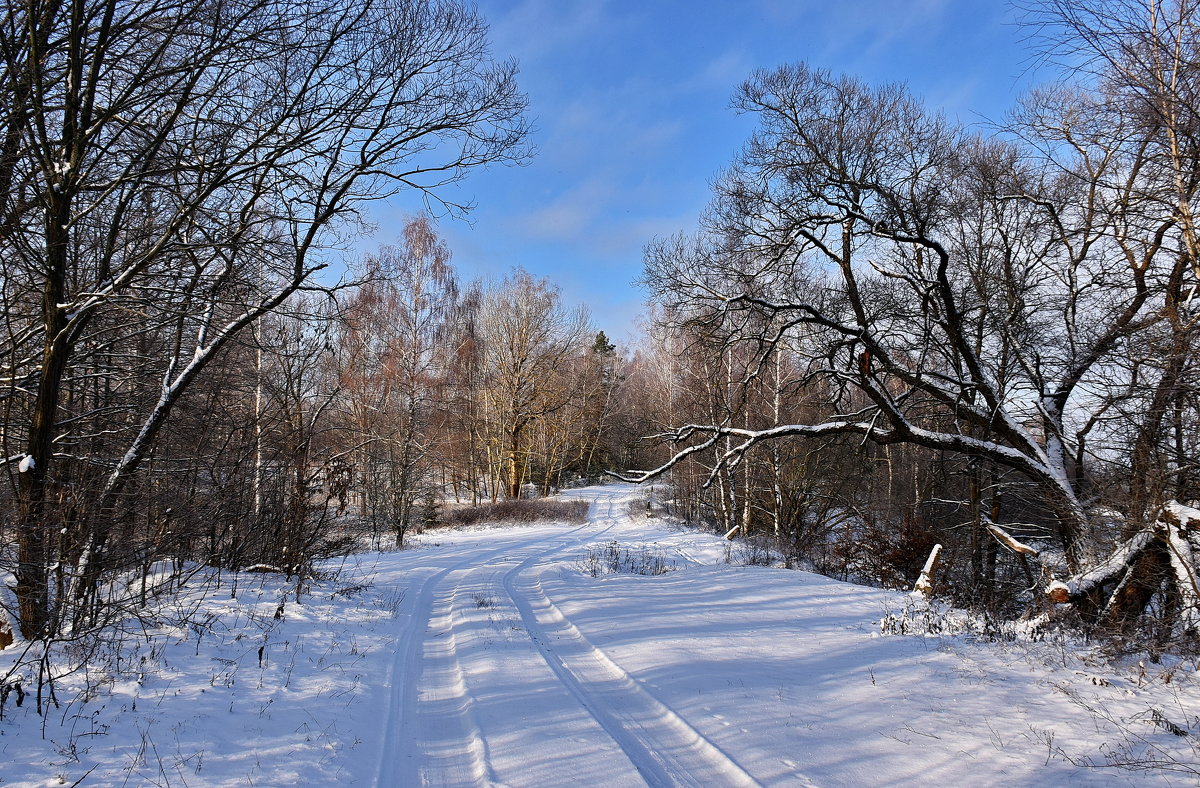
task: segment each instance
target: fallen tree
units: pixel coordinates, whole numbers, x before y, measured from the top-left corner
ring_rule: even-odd
[[[1162,603],[1161,638],[1185,638],[1200,635],[1200,586],[1197,581],[1196,555],[1200,548],[1200,510],[1172,501],[1165,505],[1152,525],[1138,531],[1122,543],[1102,562],[1065,580],[1057,580],[1047,584],[1046,595],[1054,603],[1072,605],[1088,621],[1109,629],[1128,630],[1137,623],[1156,598]]]

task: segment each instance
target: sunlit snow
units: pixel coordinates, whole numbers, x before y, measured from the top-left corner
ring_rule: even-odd
[[[190,619],[175,626],[126,627],[123,649],[90,652],[90,669],[61,679],[43,730],[30,695],[19,709],[10,695],[0,725],[0,784],[7,786],[92,785],[668,786],[809,785],[1194,785],[1200,768],[1192,725],[1200,713],[1200,694],[1191,662],[1104,662],[1082,645],[1050,633],[1039,641],[989,642],[963,636],[882,636],[880,623],[913,614],[909,595],[851,585],[805,572],[738,564],[738,547],[646,516],[637,488],[615,485],[571,492],[592,502],[589,522],[478,528],[427,533],[416,550],[359,556],[297,604],[291,598],[278,574],[223,575],[220,588],[185,596],[167,608]],[[667,572],[654,576],[589,571],[599,548],[613,545],[663,557]],[[1118,768],[1119,763],[1172,765],[1173,771]],[[0,651],[0,672],[15,657]]]

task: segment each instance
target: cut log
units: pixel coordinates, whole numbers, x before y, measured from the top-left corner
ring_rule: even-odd
[[[1046,593],[1049,599],[1056,604],[1064,604],[1071,601],[1069,585],[1059,580],[1055,580],[1048,584]]]

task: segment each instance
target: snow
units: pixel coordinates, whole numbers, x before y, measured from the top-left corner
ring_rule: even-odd
[[[1072,588],[1067,584],[1060,580],[1054,580],[1047,585],[1047,593],[1048,597],[1057,603],[1065,603],[1070,601]]]
[[[687,531],[645,514],[636,487],[613,485],[570,492],[593,502],[588,523],[509,526],[429,533],[417,550],[361,556],[274,618],[287,586],[276,574],[242,574],[233,600],[230,575],[204,597],[197,588],[164,608],[190,613],[191,624],[130,627],[122,652],[104,648],[91,655],[90,668],[60,680],[59,698],[88,694],[46,715],[44,737],[30,697],[19,710],[10,696],[0,727],[0,786],[119,785],[642,786],[1015,784],[1020,785],[1195,785],[1199,772],[1200,686],[1192,662],[1112,663],[1062,636],[1041,632],[1040,641],[986,642],[977,636],[883,636],[880,619],[939,614],[906,594],[860,587],[799,571],[725,564],[726,546],[717,536]],[[631,550],[662,553],[677,568],[655,576],[584,571],[589,553],[615,541]],[[1107,767],[1118,760],[1171,765],[1172,771]],[[0,677],[14,655],[0,651]]]
[[[1180,528],[1192,528],[1192,523],[1200,523],[1200,509],[1195,509],[1191,506],[1185,506],[1175,499],[1167,502],[1163,509],[1164,515],[1168,515],[1167,520],[1173,522],[1180,524]]]
[[[1000,542],[1014,552],[1019,554],[1026,555],[1038,556],[1040,551],[1018,540],[1002,528],[995,524],[989,522],[986,529]]]
[[[1164,507],[1164,511],[1172,515],[1175,521],[1185,525],[1194,522],[1200,523],[1200,510],[1182,504],[1176,501],[1170,501]]]
[[[36,464],[32,455],[25,454],[21,459],[18,466],[18,471],[21,473],[26,473],[35,468]]]
[[[916,597],[923,598],[930,598],[933,594],[934,577],[939,561],[939,557],[943,548],[941,544],[935,544],[930,553],[911,594]]]

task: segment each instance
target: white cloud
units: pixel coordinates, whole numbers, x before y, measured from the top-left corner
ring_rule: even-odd
[[[697,76],[695,87],[699,89],[714,89],[730,92],[748,78],[756,66],[748,52],[741,48],[727,50],[711,60]]]
[[[564,2],[560,0],[523,0],[504,12],[496,12],[490,7],[481,9],[489,20],[495,51],[514,55],[521,60],[537,60],[579,41],[593,37],[597,31],[609,25],[613,15],[608,0],[588,0],[584,2]]]
[[[588,230],[594,226],[599,218],[608,211],[618,192],[615,184],[605,173],[592,176],[561,193],[547,204],[517,219],[520,228],[527,236],[536,239],[577,240]]]

